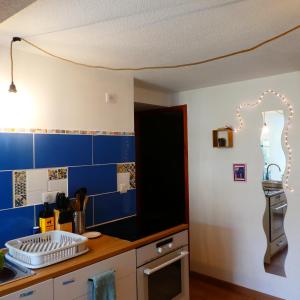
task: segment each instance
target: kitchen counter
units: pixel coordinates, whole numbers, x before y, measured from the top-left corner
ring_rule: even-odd
[[[188,224],[183,224],[146,237],[133,242],[131,242],[105,235],[101,236],[100,238],[88,241],[89,252],[85,254],[48,267],[41,269],[35,270],[36,274],[32,276],[13,282],[2,285],[0,285],[0,297],[5,295],[30,286],[48,279],[54,278],[73,271],[87,266],[122,253],[145,245],[178,232],[188,229]]]

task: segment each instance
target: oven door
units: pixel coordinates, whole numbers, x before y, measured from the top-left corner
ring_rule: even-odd
[[[284,234],[284,218],[287,208],[287,202],[284,201],[270,207],[270,222],[271,238],[271,242],[275,240],[283,234]]]
[[[139,300],[189,300],[189,270],[188,249],[187,247],[183,247],[142,266],[137,269],[138,299]]]

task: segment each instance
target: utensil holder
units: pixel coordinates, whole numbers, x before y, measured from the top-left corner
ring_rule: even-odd
[[[83,211],[75,211],[74,214],[74,233],[81,234],[83,234],[85,231],[85,212]]]

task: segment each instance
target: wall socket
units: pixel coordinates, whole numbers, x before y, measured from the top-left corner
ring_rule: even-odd
[[[59,191],[53,191],[51,192],[46,192],[42,193],[42,203],[48,202],[49,204],[51,203],[55,203],[56,201],[56,196],[58,192],[59,194]]]

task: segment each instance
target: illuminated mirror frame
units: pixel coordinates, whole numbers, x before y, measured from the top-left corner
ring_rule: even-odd
[[[295,190],[289,184],[289,180],[291,172],[292,162],[292,151],[291,147],[289,143],[289,129],[291,126],[294,112],[293,107],[288,100],[286,96],[275,91],[271,89],[265,91],[259,96],[257,100],[251,103],[244,103],[240,104],[236,110],[236,115],[240,125],[236,128],[234,128],[234,132],[236,133],[240,132],[244,125],[244,122],[241,116],[241,110],[245,108],[253,108],[257,106],[262,103],[266,95],[271,94],[279,98],[281,104],[287,106],[288,115],[288,119],[285,123],[284,130],[283,129],[284,137],[284,143],[287,150],[287,161],[283,183],[286,190],[292,192]]]

